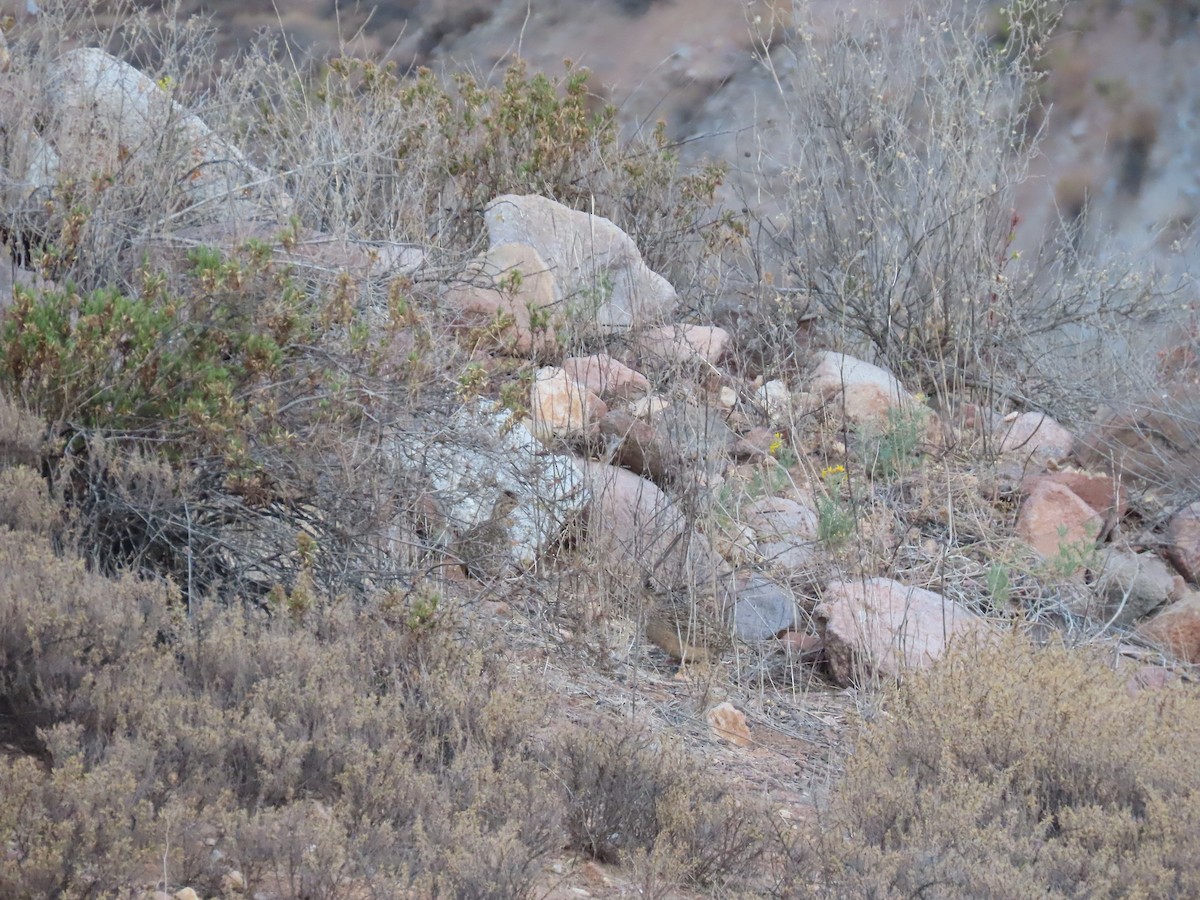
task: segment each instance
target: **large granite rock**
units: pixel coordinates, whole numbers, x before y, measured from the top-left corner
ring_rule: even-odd
[[[488,204],[484,216],[491,246],[515,242],[533,247],[550,268],[563,293],[565,315],[575,323],[592,323],[604,331],[623,331],[660,320],[676,304],[676,291],[665,279],[648,268],[633,241],[608,219],[575,210],[538,195],[501,195]]]

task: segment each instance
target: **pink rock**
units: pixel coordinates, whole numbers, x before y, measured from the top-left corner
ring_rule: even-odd
[[[1019,456],[1033,460],[1038,466],[1043,466],[1052,459],[1061,459],[1070,454],[1074,441],[1074,436],[1052,418],[1041,413],[1027,412],[1005,421],[997,431],[999,454]]]
[[[855,424],[885,424],[890,411],[895,408],[908,408],[916,404],[916,400],[891,373],[879,367],[840,353],[827,351],[822,353],[812,374],[809,390],[830,405],[843,411],[846,420]]]
[[[1063,485],[1043,480],[1038,482],[1021,506],[1016,527],[1017,535],[1045,558],[1057,557],[1064,546],[1090,546],[1095,542],[1103,525],[1103,518],[1072,491]]]
[[[500,244],[471,262],[461,277],[447,287],[443,294],[442,301],[455,312],[457,327],[468,329],[468,339],[475,343],[482,341],[499,350],[524,356],[533,353],[547,353],[557,347],[556,326],[561,324],[558,314],[558,287],[546,264],[533,248],[517,244]]]
[[[581,461],[577,462],[583,472],[592,496],[586,532],[578,547],[585,554],[591,554],[600,569],[618,578],[624,577],[638,588],[649,574],[660,584],[701,586],[718,584],[725,566],[705,537],[689,526],[685,517],[665,494],[651,482],[624,469],[592,461]]]
[[[840,684],[849,685],[873,674],[892,679],[900,678],[907,671],[925,669],[942,656],[952,641],[989,639],[991,632],[987,621],[937,593],[904,585],[885,577],[861,581],[838,581],[828,585],[814,614],[823,634],[827,659],[832,676]]]
[[[1200,580],[1200,502],[1194,502],[1174,515],[1169,524],[1167,535],[1170,542],[1167,554],[1177,569],[1190,581],[1194,583]]]
[[[648,329],[637,336],[637,346],[645,356],[672,364],[682,364],[698,359],[714,364],[722,357],[729,340],[729,334],[725,329],[715,326],[676,324]]]
[[[1076,469],[1063,469],[1049,472],[1040,477],[1069,489],[1092,508],[1106,517],[1121,518],[1126,511],[1127,505],[1125,494],[1118,480],[1107,474]]]
[[[861,384],[872,384],[880,388],[883,393],[898,402],[908,396],[908,392],[891,373],[880,367],[841,353],[827,351],[820,354],[811,378],[810,390],[827,401],[843,390],[846,385]]]
[[[1192,664],[1200,663],[1200,592],[1190,590],[1184,597],[1166,608],[1140,627],[1139,632],[1144,639],[1170,652],[1180,659]]]
[[[650,384],[646,376],[606,354],[601,353],[585,357],[571,357],[562,361],[562,368],[577,381],[605,400],[627,400],[649,394]]]
[[[607,411],[607,407],[597,396],[570,377],[562,368],[546,367],[538,371],[534,382],[530,389],[530,408],[535,434],[542,438],[580,434],[594,430],[595,424]]]

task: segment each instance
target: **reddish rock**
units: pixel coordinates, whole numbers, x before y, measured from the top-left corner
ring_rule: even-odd
[[[1194,502],[1175,514],[1169,524],[1167,534],[1170,545],[1166,552],[1175,567],[1190,581],[1194,583],[1200,581],[1200,502]]]
[[[745,714],[727,701],[710,709],[706,715],[707,721],[715,736],[721,739],[741,747],[749,746],[752,741]]]
[[[926,668],[943,655],[952,641],[990,639],[991,630],[987,621],[937,593],[904,585],[886,578],[876,578],[863,581],[833,582],[826,588],[814,614],[823,635],[828,664],[834,680],[843,685],[854,684],[873,674],[890,679],[900,678],[905,672]]]
[[[1169,606],[1140,627],[1139,632],[1144,639],[1170,652],[1180,659],[1192,664],[1200,663],[1200,592],[1190,590],[1183,598]]]
[[[530,389],[530,410],[535,434],[542,438],[583,434],[594,429],[596,423],[607,411],[607,407],[598,397],[575,381],[562,368],[546,367],[538,371],[534,383]]]
[[[997,431],[999,454],[1027,458],[1039,466],[1043,466],[1051,460],[1064,458],[1070,454],[1074,443],[1073,435],[1052,418],[1041,413],[1027,412],[1005,420]]]
[[[1022,504],[1018,517],[1016,531],[1018,536],[1045,558],[1057,557],[1065,545],[1089,546],[1095,542],[1103,526],[1103,518],[1071,490],[1063,485],[1044,480],[1038,482]]]
[[[648,359],[677,365],[699,360],[714,364],[722,357],[728,344],[729,334],[725,329],[715,326],[676,324],[652,328],[638,334],[636,340],[637,347]]]
[[[1110,475],[1101,473],[1068,468],[1046,473],[1041,477],[1053,483],[1061,485],[1069,489],[1092,508],[1107,518],[1120,519],[1128,509],[1125,493],[1119,482]]]
[[[450,284],[443,293],[443,301],[455,314],[457,327],[469,329],[467,338],[474,343],[485,341],[494,349],[523,356],[532,353],[546,353],[557,347],[556,324],[561,324],[555,311],[558,307],[558,287],[546,264],[533,248],[517,244],[499,244],[471,262],[460,278]]]
[[[572,357],[562,361],[562,368],[576,380],[605,400],[627,400],[648,395],[651,386],[646,376],[606,354],[601,353],[585,357]]]

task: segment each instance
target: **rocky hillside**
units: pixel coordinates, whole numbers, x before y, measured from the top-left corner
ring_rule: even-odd
[[[247,28],[284,26],[299,49],[328,39],[326,4],[291,4],[285,17],[240,4],[216,48],[202,29],[90,5],[48,3],[5,22],[0,61],[0,749],[0,895],[232,897],[905,896],[1187,896],[1200,893],[1195,824],[1200,721],[1192,667],[1200,662],[1200,400],[1187,256],[1189,167],[1162,152],[1184,146],[1186,113],[1168,122],[1147,98],[1195,34],[1195,16],[1170,4],[1118,10],[1023,3],[978,17],[956,8],[875,10],[876,15],[662,2],[516,8],[516,4],[422,3],[337,20],[362,53],[310,67],[261,47],[222,67]],[[1070,53],[1122,36],[1162,62],[1142,67],[1144,97],[1117,102],[1105,74],[1087,74],[1067,120]],[[1077,193],[1056,174],[1057,216],[1044,215],[1050,154],[1124,130]],[[489,75],[407,72],[408,62],[451,65],[463,53]],[[590,71],[551,64],[574,41]],[[1173,232],[1157,231],[1171,182]]]

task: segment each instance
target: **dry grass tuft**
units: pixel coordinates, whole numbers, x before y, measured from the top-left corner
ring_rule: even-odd
[[[792,867],[815,866],[814,884],[791,883],[798,893],[826,896],[1045,896],[1062,897],[1189,896],[1200,890],[1195,864],[1200,806],[1200,703],[1189,685],[1136,696],[1095,651],[1052,646],[1040,650],[1016,636],[996,646],[951,654],[928,674],[911,679],[884,701],[882,715],[864,726],[841,782],[812,843],[794,842]]]

